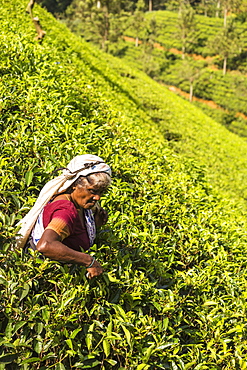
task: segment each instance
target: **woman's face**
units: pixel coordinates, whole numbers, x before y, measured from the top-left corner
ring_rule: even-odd
[[[96,185],[92,185],[88,184],[84,186],[78,185],[75,186],[74,190],[71,194],[71,198],[74,203],[82,208],[86,209],[90,209],[94,207],[96,201],[99,201],[105,189],[103,189]]]

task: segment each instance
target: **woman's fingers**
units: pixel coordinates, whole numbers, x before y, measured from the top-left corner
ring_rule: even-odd
[[[97,276],[101,275],[103,273],[103,269],[100,264],[96,261],[95,261],[92,267],[87,269],[87,273],[86,276],[90,279]]]

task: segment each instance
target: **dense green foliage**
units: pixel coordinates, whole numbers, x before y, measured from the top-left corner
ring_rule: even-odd
[[[247,365],[246,344],[246,254],[245,213],[246,143],[193,107],[141,73],[78,39],[43,10],[35,8],[48,34],[41,45],[35,43],[33,25],[25,12],[26,0],[5,1],[0,12],[1,26],[0,104],[1,118],[1,193],[0,312],[0,369],[122,369],[134,370],[161,369],[245,369]],[[41,259],[37,255],[30,257],[12,249],[16,221],[22,217],[33,203],[40,189],[54,169],[67,164],[72,157],[87,152],[102,156],[113,168],[114,181],[109,193],[102,200],[102,205],[109,210],[110,220],[92,250],[105,268],[104,276],[94,281],[87,281],[84,270]]]
[[[92,42],[97,45],[105,51],[112,51],[112,45],[115,45],[123,34],[126,27],[126,23],[131,12],[134,6],[133,2],[130,0],[97,0],[99,1],[86,0],[82,1],[78,0],[73,0],[70,6],[66,9],[65,18],[66,23],[72,31],[84,37],[85,40]]]
[[[104,28],[108,27],[107,35],[109,44],[115,44],[118,38],[111,35],[111,28],[118,35],[119,31],[124,32],[128,36],[132,36],[136,24],[132,20],[138,10],[140,2],[135,5],[131,1],[117,2],[117,6],[115,0],[105,1],[101,1],[101,6],[97,8],[96,3],[89,0],[82,2],[78,0],[74,0],[67,10],[64,19],[71,29],[78,34],[100,46],[101,46],[102,33]],[[143,40],[145,38],[149,22],[155,18],[159,30],[159,34],[155,40],[168,49],[175,48],[181,50],[184,40],[179,31],[179,19],[188,12],[192,11],[195,12],[192,7],[184,6],[179,11],[158,10],[144,13],[145,7],[143,4],[141,11],[145,17],[145,22],[143,21],[139,36]],[[193,34],[188,51],[205,56],[217,54],[210,44],[217,34],[221,32],[223,28],[223,19],[217,17],[211,18],[196,14],[194,21]],[[235,51],[234,55],[237,55],[238,63],[242,68],[246,67],[246,57],[245,50],[247,46],[247,36],[246,23],[239,22],[234,15],[228,17],[228,21],[235,20],[236,25],[235,32],[239,37],[238,45],[239,49]],[[101,20],[101,28],[96,24]],[[122,14],[122,19],[119,15]]]
[[[232,114],[227,111],[220,109],[215,109],[204,103],[196,101],[192,103],[198,107],[210,117],[227,127],[231,132],[233,132],[238,135],[245,138],[247,137],[247,130],[246,119],[241,117],[240,115],[235,116],[235,113]]]
[[[215,43],[219,48],[219,42],[216,42],[222,20],[200,16],[196,16],[197,20],[197,41],[186,45],[187,51],[193,51],[203,55],[197,55],[187,54],[185,62],[182,58],[182,46],[181,37],[178,37],[178,17],[176,13],[165,11],[161,11],[146,14],[146,19],[150,21],[156,19],[158,32],[155,41],[158,41],[161,48],[153,48],[150,59],[144,58],[145,52],[145,29],[139,36],[142,41],[139,47],[135,47],[134,43],[126,42],[125,45],[119,43],[119,50],[118,55],[125,60],[134,64],[147,73],[153,78],[168,85],[174,85],[187,92],[190,92],[190,74],[185,73],[185,64],[191,64],[196,72],[193,81],[193,90],[195,97],[213,101],[225,110],[225,114],[219,117],[219,121],[241,136],[246,136],[246,122],[241,118],[236,117],[237,112],[247,115],[247,79],[245,73],[246,69],[245,46],[242,50],[242,54],[237,56],[228,49],[223,52],[222,56],[219,55],[212,58],[202,58],[210,55],[210,50],[209,45]],[[245,37],[246,33],[244,25],[239,25],[239,34],[243,39],[243,45],[246,45]],[[230,70],[224,75],[222,73],[223,63],[227,55],[227,66]],[[135,34],[131,27],[126,32],[128,36],[134,37]],[[215,112],[209,111],[209,115],[216,117]],[[233,120],[237,122],[236,126],[230,124]],[[232,69],[238,69],[238,71],[230,71]],[[203,34],[204,39],[200,38]],[[234,39],[230,42],[235,43]],[[240,30],[242,26],[242,33]]]
[[[210,40],[212,40],[223,27],[223,20],[219,18],[213,18],[207,17],[200,15],[196,15],[195,19],[197,35],[197,41],[193,45],[192,51],[197,54],[205,56],[212,55],[216,55],[209,47]],[[177,31],[177,27],[178,13],[169,11],[158,11],[151,13],[146,13],[147,21],[154,17],[155,17],[157,22],[160,29],[160,34],[158,38],[157,37],[157,42],[169,49],[174,47],[181,50],[182,45],[181,41],[176,37]],[[241,22],[237,22],[237,29],[238,33],[242,35],[242,47],[245,48],[247,47],[247,39],[246,24],[242,24]]]

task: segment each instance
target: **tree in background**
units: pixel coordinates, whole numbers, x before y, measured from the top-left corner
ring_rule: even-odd
[[[180,3],[179,0],[169,0],[169,1],[165,3],[165,9],[171,11],[177,11],[179,8]]]
[[[154,50],[154,45],[157,39],[158,35],[158,26],[155,17],[151,18],[145,29],[145,34],[143,42],[143,54],[141,60],[141,62],[143,66],[143,71],[151,77],[155,77],[159,72],[160,68],[159,64],[152,55]]]
[[[189,99],[191,103],[193,100],[193,94],[194,86],[196,82],[199,78],[201,73],[201,69],[198,64],[193,61],[186,60],[182,63],[181,67],[178,72],[178,77],[184,79],[184,80],[189,82],[190,86],[190,92]]]
[[[66,11],[67,7],[72,3],[72,0],[40,0],[36,2],[38,3],[44,7],[50,12],[57,16],[58,16]]]
[[[180,38],[182,43],[182,59],[186,58],[185,57],[185,53],[186,53],[188,49],[190,49],[192,44],[195,43],[197,36],[195,32],[196,32],[195,12],[193,8],[188,4],[182,3],[179,10],[178,20],[177,24],[178,32],[175,36]]]
[[[222,59],[223,59],[223,75],[227,74],[226,73],[227,65],[228,58],[235,55],[240,54],[241,50],[241,40],[240,36],[237,31],[235,23],[233,18],[232,18],[227,22],[226,27],[225,27],[221,30],[211,42],[209,46],[214,53],[219,54]]]
[[[144,45],[144,49],[148,54],[152,54],[153,48],[154,50],[154,45],[157,39],[159,30],[158,27],[158,25],[155,17],[152,17],[147,25],[147,26],[145,29],[145,34],[143,43]]]
[[[222,0],[223,11],[224,23],[224,27],[228,26],[227,25],[227,19],[229,12],[233,12],[237,10],[240,6],[242,2],[242,0]]]
[[[108,51],[109,42],[116,42],[122,34],[126,25],[127,14],[126,10],[131,6],[131,1],[105,0],[83,0],[85,1],[77,0],[73,0],[71,4],[66,11],[66,22],[71,29],[75,32],[82,35],[86,40],[91,41],[101,46],[104,51]]]
[[[140,32],[143,28],[143,26],[145,22],[145,18],[144,14],[145,4],[144,0],[138,0],[138,2],[132,18],[132,27],[135,33],[135,46],[137,47],[139,43],[139,36]]]
[[[164,9],[164,7],[165,1],[163,0],[145,0],[146,5],[146,9],[150,12],[154,11],[152,10],[157,10]]]
[[[213,15],[213,11],[215,3],[214,0],[201,0],[197,7],[196,8],[196,12],[200,14],[203,14],[206,18],[207,16],[211,16]]]
[[[219,17],[221,5],[221,0],[216,0],[216,4],[215,17]]]
[[[246,22],[247,20],[247,0],[242,0],[242,1],[238,9],[236,9],[236,11],[237,19],[242,23]]]

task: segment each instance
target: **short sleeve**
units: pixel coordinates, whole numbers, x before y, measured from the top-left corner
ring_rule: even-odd
[[[55,231],[60,237],[62,241],[66,238],[73,233],[74,224],[77,216],[77,212],[74,206],[73,207],[70,201],[69,204],[65,201],[64,203],[55,201],[45,210],[44,219],[44,224],[45,230],[50,229]]]

